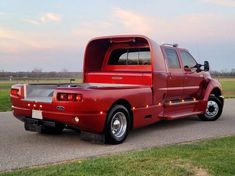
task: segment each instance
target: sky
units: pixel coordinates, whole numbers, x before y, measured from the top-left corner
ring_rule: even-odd
[[[159,43],[178,43],[180,47],[189,49],[192,54],[199,63],[203,63],[205,59],[209,61],[212,70],[225,71],[235,68],[235,0],[146,0],[88,0],[84,1],[80,0],[35,0],[31,1],[25,0],[0,0],[0,71],[31,71],[36,68],[45,71],[60,71],[65,70],[78,72],[82,71],[84,50],[88,41],[93,37],[120,34],[139,34],[147,36]]]

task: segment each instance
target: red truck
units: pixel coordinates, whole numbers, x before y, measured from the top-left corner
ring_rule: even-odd
[[[221,115],[223,108],[224,100],[222,94],[220,83],[216,80],[211,78],[209,72],[209,63],[205,60],[204,65],[198,64],[188,50],[180,48],[175,44],[171,45],[167,44],[159,45],[152,40],[144,36],[138,35],[130,35],[126,36],[113,36],[96,38],[90,41],[86,48],[84,58],[84,64],[83,83],[79,84],[21,84],[13,85],[11,89],[11,99],[14,116],[23,121],[25,125],[25,130],[47,133],[56,133],[60,132],[65,128],[73,128],[94,133],[104,134],[106,142],[114,144],[122,143],[126,138],[131,129],[145,126],[161,120],[172,120],[197,115],[201,120],[208,121],[213,121],[218,119]]]

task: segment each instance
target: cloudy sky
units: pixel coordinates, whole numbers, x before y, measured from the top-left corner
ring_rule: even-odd
[[[79,0],[75,1],[69,0],[52,0],[48,1],[36,0],[31,1],[25,0],[0,0],[0,70],[11,71],[30,71],[35,68],[40,68],[44,71],[60,71],[64,69],[71,71],[82,71],[83,54],[86,43],[93,37],[104,35],[123,34],[141,34],[146,35],[159,43],[165,42],[172,43],[178,43],[182,47],[189,48],[191,52],[201,64],[204,60],[209,60],[213,70],[229,70],[235,67],[235,0],[163,0],[89,0],[85,1]]]

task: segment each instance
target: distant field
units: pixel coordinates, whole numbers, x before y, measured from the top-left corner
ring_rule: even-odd
[[[29,80],[15,81],[9,82],[11,81],[0,81],[0,112],[9,111],[10,109],[9,91],[12,84],[21,83],[69,83],[69,79],[55,80],[49,79],[51,80]],[[217,79],[221,82],[223,89],[223,94],[225,97],[226,98],[235,98],[235,78],[221,78]],[[76,79],[75,83],[77,83],[81,82],[81,79]]]
[[[223,93],[226,98],[234,98],[235,96],[235,78],[221,78],[217,79],[221,82],[223,89]]]

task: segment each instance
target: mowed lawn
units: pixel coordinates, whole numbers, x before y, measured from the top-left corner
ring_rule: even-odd
[[[223,89],[223,93],[226,99],[227,98],[235,98],[235,78],[219,78],[221,79],[217,79],[221,82]]]
[[[127,175],[134,176],[152,175],[157,176],[206,176],[210,175],[219,176],[235,176],[235,136],[231,137],[227,137],[223,138],[190,143],[173,145],[154,148],[141,151],[124,153],[111,156],[106,156],[76,161],[33,168],[22,169],[6,173],[0,173],[0,176],[50,176],[57,175],[64,176],[83,175],[96,176],[100,175],[107,176],[109,175],[114,176],[123,176]]]
[[[11,85],[17,83],[15,82],[1,82],[0,80],[0,112],[8,111],[11,109],[10,106],[10,102],[9,93]],[[219,78],[220,83],[221,82],[223,89],[223,94],[225,97],[226,98],[235,98],[235,78]],[[67,82],[68,84],[68,80],[41,80],[39,81],[29,81],[29,83],[58,83]],[[81,80],[82,79],[77,79],[76,82],[80,82]],[[20,83],[28,83],[28,81],[23,81]]]
[[[10,98],[9,96],[10,86],[12,84],[8,83],[1,83],[0,81],[0,112],[9,111],[10,109]]]

